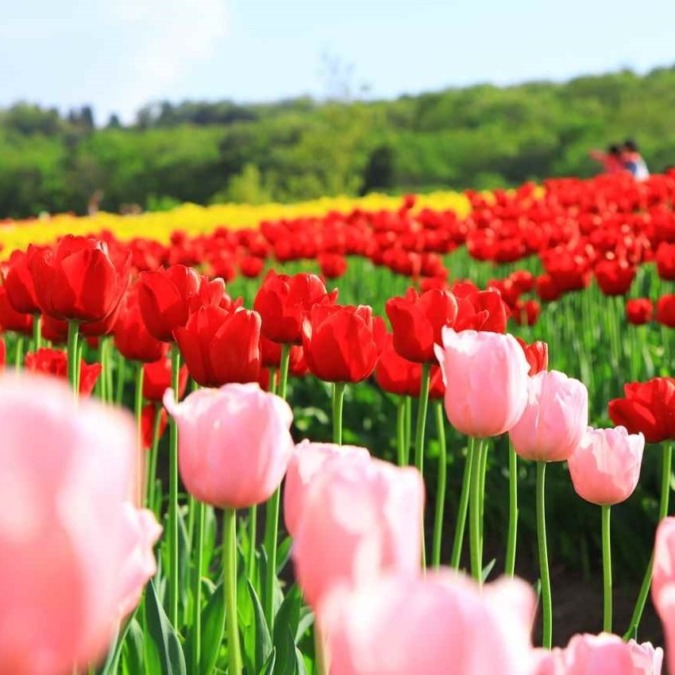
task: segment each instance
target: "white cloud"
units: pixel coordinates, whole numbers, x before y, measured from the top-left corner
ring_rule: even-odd
[[[220,41],[226,37],[228,24],[228,0],[119,0],[107,5],[109,18],[115,25],[115,29],[133,37],[132,41],[124,40],[127,47],[131,44],[131,53],[124,54],[125,70],[124,78],[115,91],[110,92],[110,107],[120,111],[128,120],[138,108],[152,99],[171,95],[171,87],[190,75],[191,70],[214,55]]]

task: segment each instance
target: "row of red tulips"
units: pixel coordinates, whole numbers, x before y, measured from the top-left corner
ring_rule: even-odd
[[[447,672],[451,661],[460,673],[660,672],[661,651],[606,636],[574,639],[565,652],[533,652],[528,641],[534,612],[531,593],[518,584],[479,592],[490,569],[483,566],[485,485],[490,438],[509,432],[509,520],[504,571],[513,577],[517,550],[518,458],[537,461],[537,513],[544,647],[552,645],[552,607],[545,519],[545,470],[548,463],[567,460],[576,492],[602,508],[604,629],[612,631],[611,506],[628,498],[637,484],[644,443],[664,443],[660,518],[669,512],[671,444],[675,437],[675,379],[666,376],[626,386],[625,396],[608,405],[617,430],[588,429],[588,391],[582,382],[548,369],[547,345],[519,343],[506,333],[509,314],[523,319],[517,302],[544,283],[521,269],[484,290],[464,281],[448,285],[440,261],[426,290],[388,299],[385,307],[392,331],[367,306],[344,306],[316,275],[267,273],[249,310],[226,293],[224,284],[174,260],[203,265],[213,272],[216,253],[262,259],[280,247],[307,245],[309,229],[279,223],[263,225],[260,233],[227,234],[189,241],[177,235],[168,250],[151,243],[65,237],[53,248],[34,247],[11,256],[0,292],[0,321],[5,329],[31,334],[33,349],[25,357],[25,369],[66,375],[76,392],[96,391],[107,405],[123,398],[127,361],[133,362],[136,434],[130,438],[118,416],[91,403],[73,409],[61,390],[30,379],[6,380],[6,415],[9,434],[8,489],[23,515],[2,529],[14,544],[3,565],[26,565],[27,573],[7,573],[16,587],[5,609],[6,626],[22,623],[24,631],[0,630],[0,670],[15,673],[59,673],[97,659],[117,624],[139,601],[143,582],[154,573],[150,549],[160,532],[145,504],[161,518],[164,510],[162,481],[158,481],[158,442],[164,422],[159,399],[172,414],[165,536],[161,545],[162,569],[138,612],[125,622],[104,672],[151,672],[156,657],[166,672],[185,672],[183,649],[193,673],[208,672],[227,661],[230,673],[301,671],[308,665],[297,649],[308,631],[287,615],[302,612],[290,590],[282,594],[277,576],[283,545],[279,540],[280,484],[288,468],[284,511],[299,588],[317,616],[313,672],[378,673]],[[449,214],[411,214],[412,199],[396,214],[330,215],[314,235],[315,254],[365,254],[378,264],[377,250],[420,261],[420,268],[393,268],[417,276],[434,236],[463,227],[469,252],[480,236],[507,242],[506,232],[547,230],[555,246],[538,249],[549,278],[561,293],[580,288],[605,264],[634,267],[668,245],[667,226],[622,233],[611,249],[589,239],[611,225],[595,222],[588,235],[581,224],[600,205],[623,221],[636,206],[672,214],[673,178],[658,177],[645,184],[553,182],[539,204],[528,185],[513,196],[499,193],[490,205],[475,195],[472,227]],[[469,438],[459,507],[454,516],[452,568],[460,568],[467,519],[472,584],[444,572],[422,575],[427,559],[423,517],[427,406],[429,398],[442,398],[450,424]],[[398,468],[371,458],[365,449],[341,449],[344,387],[372,376],[386,392],[420,398],[416,429],[407,438],[405,405],[400,405],[397,427]],[[294,445],[289,432],[293,416],[285,400],[289,375],[309,374],[333,385],[333,446]],[[16,459],[23,444],[42,449],[51,443],[77,454],[96,440],[78,430],[99,421],[98,477],[79,495],[86,473],[31,477],[35,454]],[[224,510],[223,593],[205,592],[202,579],[209,574],[205,503]],[[61,597],[78,598],[92,613],[84,634],[77,615],[52,606],[43,616],[49,644],[27,628],[47,597],[33,591],[63,577]],[[675,620],[668,598],[673,578],[670,525],[662,525],[653,595],[669,636]],[[439,566],[444,535],[447,455],[440,453],[430,564]],[[574,238],[553,239],[555,219],[535,221],[533,214],[559,210],[577,224]],[[116,548],[104,565],[83,541],[95,530],[109,537]],[[100,490],[102,513],[92,514],[88,529],[73,531],[68,518],[79,519]],[[649,565],[628,634],[636,634],[653,575]],[[144,627],[159,656],[133,652],[134,626]],[[38,477],[47,485],[38,528],[30,520]],[[110,574],[131,561],[131,601]],[[100,363],[88,366],[82,360],[83,338],[96,338]],[[242,591],[250,595],[256,622],[240,631]],[[75,569],[84,569],[97,594],[106,588],[105,603],[85,593]],[[115,460],[119,490],[106,492],[99,481]],[[391,246],[376,250],[347,237],[359,231],[372,243],[380,234]],[[257,541],[257,505],[266,501],[264,542]],[[67,353],[41,348],[43,339],[67,344]],[[338,233],[344,249],[325,247],[327,232]],[[48,509],[63,498],[70,506],[54,520]],[[188,373],[200,390],[178,403],[186,387]],[[67,418],[71,436],[59,437],[54,426]],[[13,342],[15,364],[24,362],[21,339]],[[512,595],[519,612],[494,606]],[[577,267],[557,266],[566,249]],[[237,575],[238,540],[246,574]],[[85,556],[57,556],[65,545]],[[476,645],[487,637],[495,638],[491,650]],[[182,481],[191,498],[180,497],[179,464]],[[144,264],[151,249],[159,266]],[[247,528],[237,541],[238,519]],[[411,446],[416,469],[407,468]],[[250,509],[244,522],[235,510]],[[220,642],[226,617],[228,639]]]

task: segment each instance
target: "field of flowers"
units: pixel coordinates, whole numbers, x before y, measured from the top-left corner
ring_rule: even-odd
[[[675,173],[637,183],[629,176],[555,180],[510,191],[325,200],[291,206],[182,207],[167,213],[0,222],[0,321],[6,373],[0,378],[0,416],[4,439],[0,483],[7,502],[0,518],[0,672],[19,675],[112,674],[314,673],[319,675],[656,674],[675,667],[675,519],[669,517],[675,416]],[[575,576],[598,589],[569,623],[562,609]],[[666,651],[645,641],[643,615],[653,603],[662,624]]]

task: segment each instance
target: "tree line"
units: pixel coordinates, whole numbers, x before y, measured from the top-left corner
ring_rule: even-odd
[[[101,128],[94,125],[94,113],[90,106],[67,113],[22,102],[0,112],[0,216],[23,217],[45,212],[84,211],[92,194],[101,190],[103,210],[117,211],[132,203],[146,209],[161,209],[186,200],[194,203],[292,201],[342,193],[353,195],[375,191],[399,192],[508,186],[552,176],[589,175],[598,170],[587,150],[629,137],[636,138],[652,170],[659,171],[675,162],[675,66],[654,70],[643,76],[627,71],[598,76],[579,77],[565,83],[534,82],[508,87],[481,85],[383,101],[320,101],[302,97],[270,104],[240,104],[232,102],[157,102],[140,109],[133,124],[123,125],[114,114]]]

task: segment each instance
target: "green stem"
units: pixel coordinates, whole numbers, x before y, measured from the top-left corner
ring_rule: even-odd
[[[551,589],[548,560],[545,513],[545,480],[546,462],[540,460],[537,464],[536,481],[536,506],[537,534],[540,571],[543,623],[542,641],[544,648],[550,649],[552,644],[552,606]]]
[[[226,609],[226,618],[228,641],[228,675],[240,675],[242,671],[242,661],[238,629],[237,588],[237,553],[236,530],[236,510],[227,508],[224,512],[223,520],[224,534],[223,554],[224,564],[224,586]]]
[[[405,411],[406,416],[405,419],[405,465],[410,464],[410,457],[409,457],[412,439],[412,397],[406,395],[405,400],[406,404]]]
[[[267,562],[264,599],[264,612],[268,626],[273,626],[275,610],[275,598],[277,567],[277,548],[279,521],[281,489],[279,486],[269,500],[266,507],[266,518],[264,538],[265,551],[267,555]],[[281,351],[279,375],[278,395],[285,400],[287,392],[288,373],[290,358],[290,344],[281,344]]]
[[[122,402],[124,391],[124,387],[126,376],[126,360],[121,353],[117,352],[117,376],[115,396],[115,402],[118,406],[122,404]]]
[[[464,467],[463,477],[457,518],[451,558],[451,567],[457,571],[460,565],[466,522],[469,506],[469,500],[472,472],[472,466],[474,459],[474,455],[475,439],[469,436],[468,440],[467,455]]]
[[[415,440],[415,466],[423,475],[424,453],[424,440],[427,414],[429,394],[430,376],[430,364],[423,364],[422,369],[417,421]]]
[[[406,421],[406,401],[402,396],[397,403],[397,459],[398,465],[402,467],[406,465],[405,425]]]
[[[288,375],[290,359],[290,351],[291,345],[287,344],[281,344],[281,353],[279,373],[278,394],[282,399],[286,400],[287,394]]]
[[[603,614],[603,632],[612,633],[612,575],[610,519],[611,513],[611,506],[602,505],[602,539],[603,561],[603,591],[604,595]]]
[[[480,541],[481,524],[480,523],[480,476],[481,458],[480,441],[475,438],[472,450],[471,470],[470,503],[470,545],[471,573],[473,577],[479,584],[482,583],[482,559]]]
[[[17,370],[21,368],[23,364],[24,356],[24,336],[20,335],[16,339],[14,358],[14,365]]]
[[[174,627],[178,626],[179,575],[178,522],[178,430],[175,420],[171,416],[170,421],[169,474],[169,530],[168,534],[169,556],[170,595],[169,618]],[[180,366],[180,352],[177,345],[173,344],[171,348],[171,379],[174,395],[178,398]]]
[[[68,321],[68,327],[67,350],[67,361],[68,381],[75,392],[78,393],[77,380],[77,362],[79,350],[78,347],[78,341],[79,327],[77,321]]]
[[[153,429],[153,440],[150,452],[147,472],[146,477],[146,493],[147,497],[146,502],[147,507],[155,512],[155,503],[156,479],[157,463],[159,443],[159,433],[161,422],[162,408],[158,405],[155,414]]]
[[[342,445],[342,423],[343,409],[344,393],[346,384],[341,382],[335,382],[333,386],[332,415],[333,419],[333,442],[338,445]]]
[[[36,352],[42,347],[41,320],[41,314],[37,313],[33,315],[33,347]]]
[[[507,546],[505,568],[505,574],[510,577],[514,577],[517,545],[518,513],[518,468],[517,455],[511,443],[509,443],[509,518],[507,538]]]
[[[196,514],[196,535],[195,546],[196,556],[193,583],[194,581],[193,628],[194,641],[192,647],[192,672],[196,673],[200,673],[201,649],[201,607],[202,589],[203,543],[205,523],[205,507],[203,503],[195,500],[194,507]]]
[[[484,517],[485,495],[485,490],[487,471],[487,465],[489,446],[487,439],[479,439],[480,471],[480,481],[479,485],[480,489],[479,493],[480,509],[480,534],[479,538],[481,563],[483,559],[484,531]]]
[[[436,401],[435,405],[437,436],[439,444],[439,452],[437,486],[436,502],[432,559],[432,564],[435,568],[440,566],[442,537],[444,520],[446,486],[447,480],[447,450],[444,423],[444,411],[442,401]]]
[[[651,585],[654,559],[653,552],[648,564],[638,596],[635,607],[628,630],[624,637],[627,639],[632,638],[636,639],[638,630]],[[668,515],[669,507],[669,499],[671,487],[672,445],[670,442],[665,442],[663,448],[663,458],[661,482],[661,490],[659,512],[659,522]]]
[[[254,505],[249,508],[249,518],[248,522],[249,534],[249,546],[247,566],[247,575],[252,584],[254,584],[254,580],[256,565],[256,552],[257,530],[257,516],[258,510],[257,505]]]
[[[144,465],[143,456],[144,452],[142,434],[142,410],[143,398],[142,394],[143,388],[143,376],[144,372],[142,363],[137,361],[136,365],[134,399],[134,409],[137,432],[137,474],[139,505],[143,505],[143,471]]]
[[[428,407],[430,380],[430,364],[422,364],[420,392],[415,438],[415,466],[423,477],[424,459],[424,452],[425,430]],[[426,568],[426,544],[424,534],[422,540],[422,567]],[[424,533],[424,526],[422,530]]]

